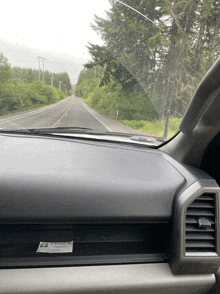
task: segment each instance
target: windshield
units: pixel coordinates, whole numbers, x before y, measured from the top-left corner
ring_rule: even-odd
[[[0,45],[0,129],[39,128],[49,128],[68,127],[70,132],[86,133],[89,129],[100,133],[117,133],[118,141],[123,134],[154,137],[159,143],[177,134],[180,123],[198,85],[204,75],[219,56],[219,19],[220,5],[219,1],[187,0],[122,0],[83,0],[79,1],[65,0],[61,2],[47,0],[41,1],[9,0],[2,3]]]

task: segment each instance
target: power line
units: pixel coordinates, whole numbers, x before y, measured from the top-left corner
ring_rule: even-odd
[[[130,6],[119,0],[116,0],[116,1],[125,6],[131,9],[139,14],[149,21],[156,26],[159,26],[157,24],[145,15],[140,12],[134,8]]]

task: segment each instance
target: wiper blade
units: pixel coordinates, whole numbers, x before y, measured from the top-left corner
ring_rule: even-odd
[[[104,135],[113,136],[115,136],[128,137],[130,140],[142,142],[148,142],[152,143],[158,141],[165,142],[166,140],[166,139],[162,137],[158,137],[149,135],[139,134],[128,133],[114,132],[106,132],[102,134]]]
[[[89,133],[102,134],[106,133],[104,131],[100,131],[97,129],[88,128],[80,127],[43,127],[41,128],[25,128],[7,129],[0,129],[0,132],[8,132],[23,133],[42,134],[63,133]]]
[[[129,138],[134,141],[145,142],[153,142],[151,143],[158,141],[165,142],[166,140],[166,139],[162,137],[158,137],[145,135],[139,136],[141,135],[136,135]]]
[[[31,133],[31,131],[30,130],[26,128],[22,128],[10,129],[6,129],[0,128],[0,134],[2,131],[2,133],[6,132],[6,133],[10,132],[11,133]]]
[[[166,140],[165,138],[152,136],[148,135],[141,135],[129,133],[113,132],[106,131],[102,131],[97,129],[82,127],[43,127],[41,128],[27,128],[5,129],[0,129],[0,132],[20,133],[39,134],[69,134],[88,134],[102,136],[103,136],[126,137],[133,141],[143,142],[150,143],[159,142],[157,141],[165,142]]]
[[[89,132],[99,133],[100,131],[96,129],[81,127],[53,127],[49,128],[46,127],[42,128],[38,128],[28,129],[33,133],[43,134],[54,133],[91,133]]]

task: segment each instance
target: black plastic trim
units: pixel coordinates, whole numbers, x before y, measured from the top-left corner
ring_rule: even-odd
[[[121,255],[99,256],[89,256],[69,257],[71,256],[65,257],[66,256],[58,257],[48,257],[42,258],[44,257],[34,258],[5,258],[0,260],[0,268],[11,268],[32,267],[30,268],[37,267],[46,267],[51,266],[49,267],[60,266],[79,266],[98,265],[121,264],[125,264],[148,263],[157,263],[166,262],[166,258],[164,254],[161,254],[143,254]]]
[[[168,259],[172,270],[174,274],[204,274],[215,273],[218,269],[220,265],[220,247],[219,224],[219,210],[220,188],[214,180],[210,181],[205,180],[201,180],[196,182],[189,187],[181,194],[177,196],[174,202],[174,209],[173,226],[171,239],[170,243],[170,247],[168,251]],[[216,233],[216,253],[210,254],[206,254],[200,253],[189,255],[191,256],[185,254],[185,233],[186,211],[188,207],[193,201],[205,193],[212,193],[216,194],[216,227],[215,225]]]

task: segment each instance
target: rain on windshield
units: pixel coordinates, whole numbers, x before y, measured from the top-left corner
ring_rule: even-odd
[[[2,5],[5,12],[1,15],[0,24],[3,29],[0,35],[0,128],[5,129],[51,127],[78,127],[89,128],[105,132],[114,132],[152,136],[166,139],[172,137],[178,130],[179,125],[198,85],[204,75],[219,56],[220,43],[219,32],[220,1],[166,0],[134,0],[100,0],[62,1],[62,5],[50,0],[36,2],[33,10],[33,2],[23,0],[19,1],[9,0]]]

